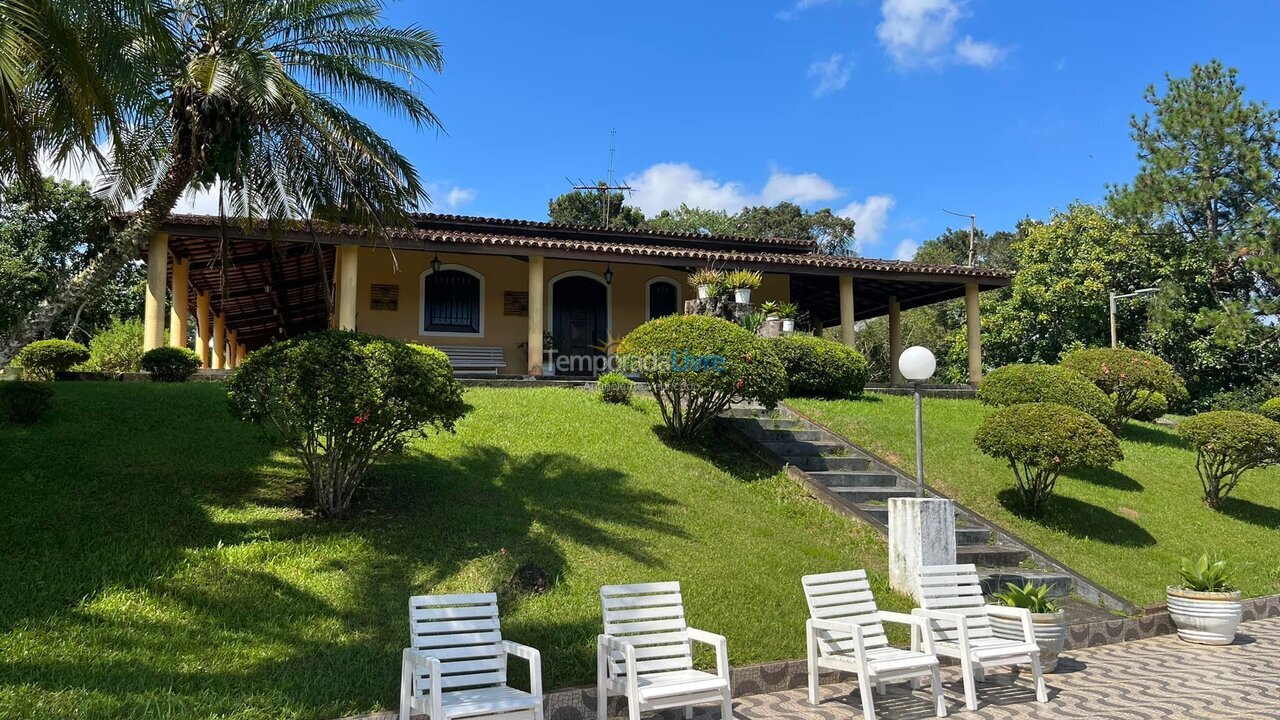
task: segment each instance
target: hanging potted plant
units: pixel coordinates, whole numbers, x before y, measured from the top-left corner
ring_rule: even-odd
[[[720,271],[710,268],[705,268],[696,271],[689,276],[688,283],[696,288],[698,300],[704,300],[709,299],[717,294],[723,283],[723,275]]]
[[[1000,605],[1027,609],[1031,614],[1035,639],[1040,649],[1040,659],[1044,673],[1056,670],[1059,655],[1065,645],[1067,630],[1064,611],[1058,607],[1056,602],[1049,598],[1050,586],[1029,581],[1023,587],[1007,582],[1005,590],[992,594]],[[991,616],[992,626],[997,635],[1018,638],[1024,637],[1021,623],[1014,619]]]
[[[728,288],[733,290],[735,303],[749,304],[752,290],[758,288],[763,280],[761,272],[739,269],[725,275],[723,281]]]
[[[778,306],[778,313],[782,321],[782,332],[787,333],[794,332],[795,328],[795,320],[798,313],[798,308],[793,303],[785,303]]]
[[[1214,645],[1227,645],[1233,642],[1237,626],[1242,616],[1241,592],[1232,588],[1228,563],[1224,560],[1211,561],[1206,553],[1197,560],[1182,559],[1180,571],[1182,585],[1167,587],[1167,607],[1180,639],[1194,643]]]

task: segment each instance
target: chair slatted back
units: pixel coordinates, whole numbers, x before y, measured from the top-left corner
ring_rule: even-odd
[[[802,583],[811,618],[836,621],[861,626],[865,648],[870,649],[887,646],[888,642],[871,589],[864,570],[858,570],[803,576]],[[853,638],[847,633],[818,629],[816,633],[821,654],[825,656],[852,655],[855,648]]]
[[[492,593],[415,596],[410,599],[411,647],[441,661],[442,690],[450,690],[502,686],[506,684],[506,657],[502,643],[496,594]],[[430,684],[426,675],[415,678],[419,692],[429,692]]]
[[[970,639],[993,637],[991,623],[986,611],[983,590],[974,564],[923,566],[918,569],[921,597],[921,608],[965,615]],[[947,629],[933,633],[936,640],[953,641],[958,639],[958,630]]]
[[[679,582],[660,582],[643,584],[604,586],[600,590],[605,634],[626,640],[636,646],[636,671],[639,676],[648,674],[692,669],[692,655]],[[610,677],[621,678],[626,676],[625,653],[616,650],[610,652],[609,665]]]

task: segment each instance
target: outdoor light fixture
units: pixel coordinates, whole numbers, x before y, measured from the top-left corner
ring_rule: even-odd
[[[1123,294],[1110,293],[1109,307],[1110,319],[1111,347],[1115,349],[1118,345],[1117,332],[1117,300],[1121,299],[1151,295],[1159,292],[1160,288],[1154,287],[1137,290],[1131,293]]]
[[[442,266],[442,264],[437,254],[436,254],[430,264],[433,273],[438,273]]]
[[[603,275],[606,285],[611,285],[614,273],[607,264]]]
[[[904,378],[912,383],[914,391],[915,407],[916,441],[916,474],[918,482],[917,497],[924,497],[923,423],[922,418],[922,383],[932,377],[936,369],[936,358],[930,350],[921,346],[914,346],[904,350],[898,360],[898,367]]]

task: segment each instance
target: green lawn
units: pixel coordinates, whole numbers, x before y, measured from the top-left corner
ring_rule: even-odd
[[[334,522],[310,518],[298,508],[299,467],[255,430],[230,418],[219,385],[59,383],[54,409],[44,423],[31,429],[0,426],[0,488],[6,503],[0,526],[0,718],[328,718],[395,707],[399,654],[407,636],[407,598],[414,593],[489,590],[501,587],[518,565],[535,562],[557,578],[552,591],[540,596],[504,595],[501,601],[507,636],[542,649],[548,689],[593,682],[600,584],[673,579],[683,581],[692,623],[726,635],[735,665],[803,656],[804,605],[798,578],[805,573],[870,566],[883,606],[903,610],[908,602],[885,589],[885,547],[873,530],[836,517],[785,479],[729,451],[670,449],[653,434],[657,409],[609,406],[576,389],[471,390],[466,398],[474,407],[453,436],[437,437],[375,471],[355,517]]]
[[[1179,558],[1217,552],[1235,564],[1237,585],[1249,596],[1280,593],[1280,470],[1252,471],[1238,487],[1219,514],[1203,506],[1194,453],[1183,445],[1174,432],[1154,424],[1130,422],[1121,439],[1125,459],[1111,470],[1082,472],[1059,479],[1053,506],[1044,520],[1027,519],[1010,511],[1013,476],[1007,465],[979,453],[973,445],[974,432],[989,409],[973,400],[924,399],[926,476],[929,482],[1106,587],[1141,605],[1163,603],[1165,586],[1176,582]],[[915,464],[912,399],[871,393],[865,399],[850,401],[787,401],[792,406],[913,473]]]

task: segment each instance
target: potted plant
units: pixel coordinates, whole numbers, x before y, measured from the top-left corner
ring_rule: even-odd
[[[1228,563],[1224,560],[1211,561],[1206,553],[1197,560],[1182,559],[1180,571],[1182,585],[1167,587],[1167,604],[1170,616],[1182,640],[1195,643],[1215,645],[1227,645],[1233,642],[1236,628],[1242,617],[1241,592],[1232,588]]]
[[[759,287],[762,281],[762,274],[757,271],[739,269],[728,273],[724,276],[723,281],[728,288],[733,290],[735,297],[735,302],[745,304],[750,303],[751,291]]]
[[[705,268],[696,271],[689,276],[688,282],[697,289],[697,299],[704,300],[711,298],[714,294],[718,294],[718,290],[722,286],[724,279],[723,275],[720,271],[710,268]]]
[[[1048,595],[1051,589],[1049,585],[1028,582],[1022,587],[1008,582],[1004,591],[993,593],[993,597],[1002,605],[1027,609],[1031,614],[1035,639],[1040,649],[1040,658],[1043,672],[1053,672],[1056,668],[1059,655],[1065,644],[1067,629],[1064,612]],[[1023,637],[1018,621],[994,616],[990,619],[997,634],[1009,633],[1013,637]]]
[[[766,301],[760,305],[760,312],[764,314],[766,320],[769,321],[780,320],[780,304],[775,301]]]
[[[784,303],[778,306],[778,313],[782,320],[782,331],[785,333],[794,331],[795,327],[795,321],[798,314],[798,310],[797,306],[791,303]]]

